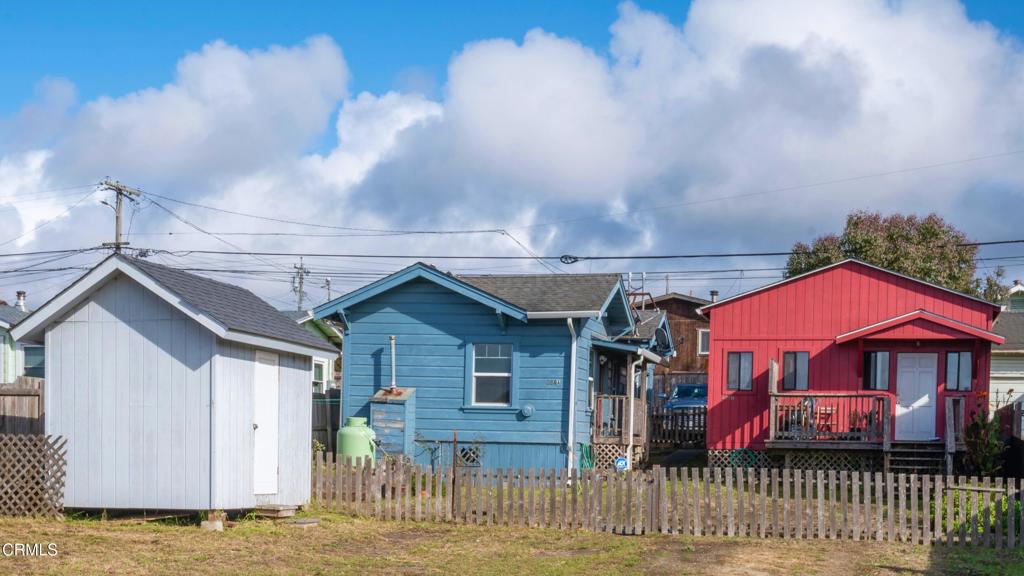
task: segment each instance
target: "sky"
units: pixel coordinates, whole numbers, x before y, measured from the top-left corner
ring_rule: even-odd
[[[88,247],[113,239],[109,194],[87,187],[108,175],[145,192],[128,217],[133,247],[157,249],[153,259],[245,285],[284,309],[296,304],[289,278],[297,258],[196,254],[195,250],[450,256],[615,255],[786,251],[795,242],[840,229],[847,212],[863,209],[939,214],[978,240],[1019,239],[1024,171],[1024,8],[1013,2],[940,0],[839,2],[726,0],[638,2],[316,2],[285,10],[272,2],[160,3],[39,2],[2,4],[0,13],[0,254]],[[648,290],[732,294],[778,278],[784,257],[752,257],[659,261],[627,260],[542,264],[532,260],[427,259],[455,272],[623,271],[647,274]],[[36,268],[0,274],[0,299],[26,288],[39,304],[103,255],[92,251],[41,265],[43,256],[5,258],[3,269]],[[409,263],[399,258],[309,258],[308,303],[326,299],[326,277],[335,296]],[[1024,255],[1024,245],[983,250],[983,257]],[[1024,264],[1002,259],[1010,276],[1024,275]]]

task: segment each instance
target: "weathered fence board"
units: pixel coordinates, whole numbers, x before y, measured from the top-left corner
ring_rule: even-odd
[[[431,468],[393,461],[376,463],[318,455],[313,464],[312,493],[315,506],[395,521],[426,521],[571,530],[607,531],[622,534],[672,534],[772,538],[865,540],[1005,548],[1024,547],[1024,511],[1017,508],[1022,494],[1017,480],[848,472],[735,468],[665,469],[658,467],[647,471],[507,469]],[[0,443],[30,437],[26,436],[0,436]],[[0,504],[9,495],[0,487]]]

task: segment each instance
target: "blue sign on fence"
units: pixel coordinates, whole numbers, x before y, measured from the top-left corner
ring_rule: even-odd
[[[617,457],[614,462],[616,470],[620,471],[624,471],[628,469],[629,465],[628,461],[626,457]]]

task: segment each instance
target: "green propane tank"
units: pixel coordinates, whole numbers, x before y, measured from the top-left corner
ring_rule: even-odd
[[[368,459],[371,464],[375,461],[375,444],[376,434],[367,424],[367,417],[347,417],[345,426],[337,432],[337,441],[338,453],[342,458],[351,457],[353,461],[357,458],[363,458],[364,463]]]

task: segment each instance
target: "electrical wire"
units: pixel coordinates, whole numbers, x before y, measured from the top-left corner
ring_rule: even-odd
[[[83,196],[77,201],[60,214],[58,216],[45,220],[33,228],[19,235],[2,242],[0,242],[0,246],[7,245],[35,232],[57,220],[61,219],[72,211],[84,201],[95,193],[95,190],[91,190]]]

